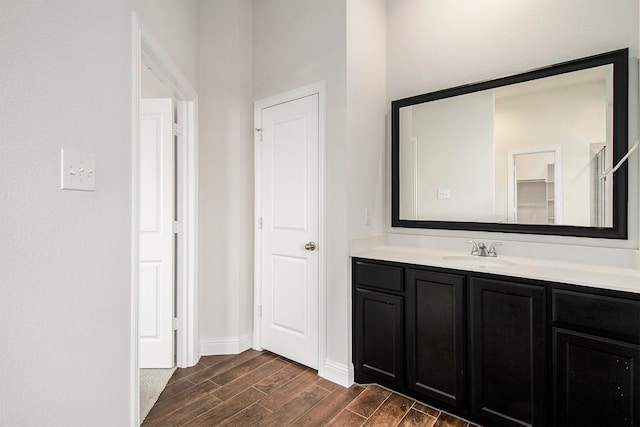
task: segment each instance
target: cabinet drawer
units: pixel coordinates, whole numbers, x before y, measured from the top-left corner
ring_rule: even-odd
[[[582,327],[616,335],[630,339],[636,342],[640,341],[640,301],[565,290],[554,289],[552,293],[552,313],[554,322]]]
[[[362,261],[355,261],[355,282],[356,286],[363,286],[385,290],[401,292],[404,290],[404,269],[400,266],[371,263]]]

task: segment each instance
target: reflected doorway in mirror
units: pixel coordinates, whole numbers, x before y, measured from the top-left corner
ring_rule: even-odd
[[[562,174],[561,147],[546,147],[512,151],[508,152],[508,219],[510,223],[523,224],[563,224],[563,213]]]

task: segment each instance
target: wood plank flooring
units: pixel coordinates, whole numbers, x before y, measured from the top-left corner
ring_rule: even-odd
[[[248,350],[238,355],[204,356],[194,368],[177,369],[142,425],[146,427],[159,426],[325,426],[380,426],[477,427],[458,418],[376,385],[354,385],[347,389],[319,377],[316,371],[271,353]]]

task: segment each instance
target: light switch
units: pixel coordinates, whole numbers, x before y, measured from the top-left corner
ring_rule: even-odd
[[[438,199],[449,199],[450,197],[450,190],[448,189],[438,188],[438,192],[437,195]]]
[[[61,189],[68,190],[95,191],[95,162],[94,155],[89,153],[85,153],[70,149],[61,149]]]

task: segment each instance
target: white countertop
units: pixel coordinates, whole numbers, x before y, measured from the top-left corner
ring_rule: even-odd
[[[466,252],[457,252],[437,249],[396,246],[392,246],[383,244],[375,247],[352,247],[351,256],[356,257],[454,269],[465,271],[478,272],[549,281],[630,292],[640,293],[640,271],[630,268],[574,263],[544,259],[524,258],[512,256],[499,256],[495,259],[504,261],[514,264],[502,266],[477,266],[461,264],[457,261],[444,259],[445,257],[470,255]]]

